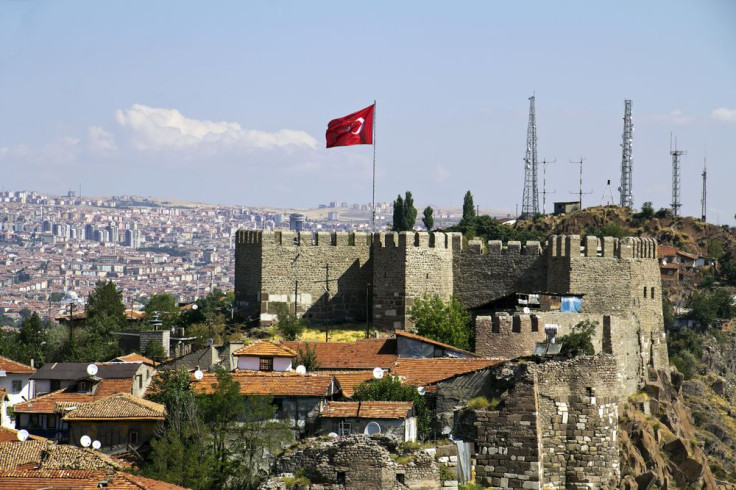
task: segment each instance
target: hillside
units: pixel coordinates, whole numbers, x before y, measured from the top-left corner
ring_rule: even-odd
[[[683,440],[692,438],[691,454],[705,453],[712,473],[721,488],[734,488],[736,483],[736,391],[736,332],[714,328],[696,329],[668,330],[669,358],[686,359],[690,368],[677,393],[670,391],[671,407],[682,406],[677,417],[662,412],[656,413],[648,407],[640,412],[636,408],[641,403],[630,403],[625,409],[620,427],[622,432],[622,474],[631,475],[641,484],[652,479],[661,483],[669,478],[682,485],[682,473],[667,448],[672,437],[661,437],[662,430],[677,434]],[[672,303],[684,305],[693,294],[707,292],[717,285],[734,297],[736,289],[718,276],[725,264],[736,259],[736,229],[701,222],[691,217],[673,218],[669,213],[660,211],[649,216],[616,206],[590,208],[567,215],[538,217],[533,220],[520,221],[514,226],[520,231],[532,231],[547,235],[556,234],[571,234],[605,236],[636,236],[656,238],[661,245],[671,246],[694,255],[718,259],[716,275],[709,271],[692,273],[681,281],[663,284],[663,292]]]

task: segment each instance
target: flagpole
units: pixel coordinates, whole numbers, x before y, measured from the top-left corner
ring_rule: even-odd
[[[376,232],[375,221],[376,212],[375,203],[375,187],[376,165],[376,101],[374,98],[373,125],[373,139],[372,137],[373,145],[373,172],[372,195],[372,230],[374,234]]]

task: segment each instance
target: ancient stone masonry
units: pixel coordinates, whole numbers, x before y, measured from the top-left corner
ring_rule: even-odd
[[[637,380],[649,365],[665,370],[668,365],[662,313],[660,276],[657,261],[657,243],[651,239],[630,237],[624,239],[570,236],[550,236],[543,246],[534,240],[526,243],[470,240],[464,247],[461,234],[412,232],[367,234],[240,231],[236,235],[236,266],[235,287],[237,308],[247,317],[266,322],[274,320],[274,303],[285,303],[314,321],[364,321],[368,313],[377,327],[402,329],[410,326],[409,311],[414,301],[426,294],[437,294],[446,301],[453,294],[469,308],[482,308],[517,292],[583,295],[581,315],[567,314],[554,318],[547,312],[539,315],[480,318],[476,326],[479,354],[507,357],[528,354],[536,342],[543,339],[545,322],[557,323],[567,328],[586,318],[599,322],[601,330],[596,334],[597,352],[609,352],[619,357],[623,369],[631,379]]]
[[[475,441],[476,482],[495,488],[597,488],[616,485],[620,478],[616,440],[618,419],[616,394],[620,387],[617,379],[615,359],[610,356],[581,357],[570,361],[537,364],[523,361],[507,363],[492,370],[496,377],[492,384],[498,390],[501,403],[496,410],[465,410],[458,415],[458,438]]]

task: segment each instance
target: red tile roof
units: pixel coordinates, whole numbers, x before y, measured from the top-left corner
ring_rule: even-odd
[[[458,375],[475,371],[504,362],[503,360],[481,358],[471,359],[448,358],[418,359],[403,358],[396,361],[391,370],[391,375],[397,375],[404,379],[404,383],[414,386],[424,386],[431,385]]]
[[[350,371],[315,371],[311,373],[315,374],[334,375],[338,382],[344,396],[349,398],[353,396],[355,389],[355,387],[365,381],[373,379],[373,374],[372,370],[352,370]]]
[[[315,354],[322,370],[369,369],[379,367],[389,369],[398,358],[395,338],[384,338],[382,339],[362,339],[352,343],[330,342],[315,342],[293,341],[282,342],[283,345],[295,351],[301,346],[308,344],[315,349]]]
[[[401,330],[396,330],[394,334],[398,337],[403,337],[419,341],[441,347],[446,350],[450,350],[463,353],[471,357],[480,357],[479,355],[472,352],[457,348],[451,345],[447,344],[425,337],[416,334]]]
[[[71,421],[94,420],[165,420],[165,407],[160,404],[140,398],[128,393],[118,393],[80,406],[76,409],[68,412],[62,420]]]
[[[7,372],[5,373],[22,374],[32,374],[37,370],[32,367],[19,362],[13,360],[3,356],[0,356],[0,370]]]
[[[123,472],[99,470],[53,469],[9,469],[0,471],[0,488],[7,488],[17,490],[36,490],[40,489],[69,490],[91,490],[101,488],[120,490],[185,490],[184,487]]]
[[[269,340],[259,340],[251,344],[243,347],[237,350],[232,354],[235,356],[282,357],[296,357],[297,353],[293,350],[281,344],[278,344]]]
[[[677,249],[674,247],[662,245],[657,246],[657,255],[659,259],[667,257],[675,257],[677,253]]]
[[[28,440],[24,442],[8,442],[0,444],[0,469],[10,469],[30,465],[35,468],[52,469],[106,470],[120,468],[109,456],[94,450],[77,447],[65,444],[55,444],[49,441]]]
[[[154,366],[154,362],[150,359],[137,353],[133,353],[115,358],[116,361],[127,362],[140,362],[150,366]]]
[[[0,443],[9,442],[18,442],[18,430],[17,430],[2,426],[0,426]],[[29,440],[43,441],[47,441],[47,439],[42,437],[33,435],[29,435]]]
[[[236,371],[232,373],[234,380],[240,384],[240,393],[244,395],[271,395],[281,397],[310,396],[315,397],[323,397],[332,393],[331,387],[333,387],[334,377],[330,375],[321,375],[310,373],[303,375],[287,372]],[[192,375],[191,380],[193,389],[198,393],[210,394],[214,392],[217,382],[216,374],[205,373],[202,380],[196,380]]]
[[[325,406],[322,412],[322,417],[331,418],[362,418],[385,419],[403,419],[411,415],[413,408],[413,402],[366,401],[360,402],[328,402]]]
[[[85,393],[69,392],[70,387],[33,398],[25,402],[19,403],[14,406],[14,411],[24,413],[55,413],[58,403],[62,406],[67,407],[84,403],[89,403],[114,394],[121,393],[130,393],[132,390],[133,379],[102,379],[97,384],[94,393]]]

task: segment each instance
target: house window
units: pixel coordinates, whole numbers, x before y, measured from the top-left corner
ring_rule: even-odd
[[[138,389],[142,389],[143,387],[143,379],[142,375],[136,375],[137,385],[138,383]]]
[[[50,391],[58,391],[60,388],[60,380],[50,380]]]
[[[86,381],[81,381],[78,383],[78,387],[77,391],[80,392],[91,392],[92,390],[92,383],[89,381],[84,380]]]
[[[338,435],[341,436],[347,436],[351,434],[351,423],[346,423],[348,422],[341,421],[338,428]]]
[[[12,380],[12,392],[14,393],[18,393],[22,390],[23,386],[22,380]]]
[[[129,431],[128,437],[129,443],[130,444],[138,444],[139,442],[139,435],[138,431]]]
[[[263,371],[273,371],[273,358],[267,357],[261,357],[260,360],[260,370]]]

